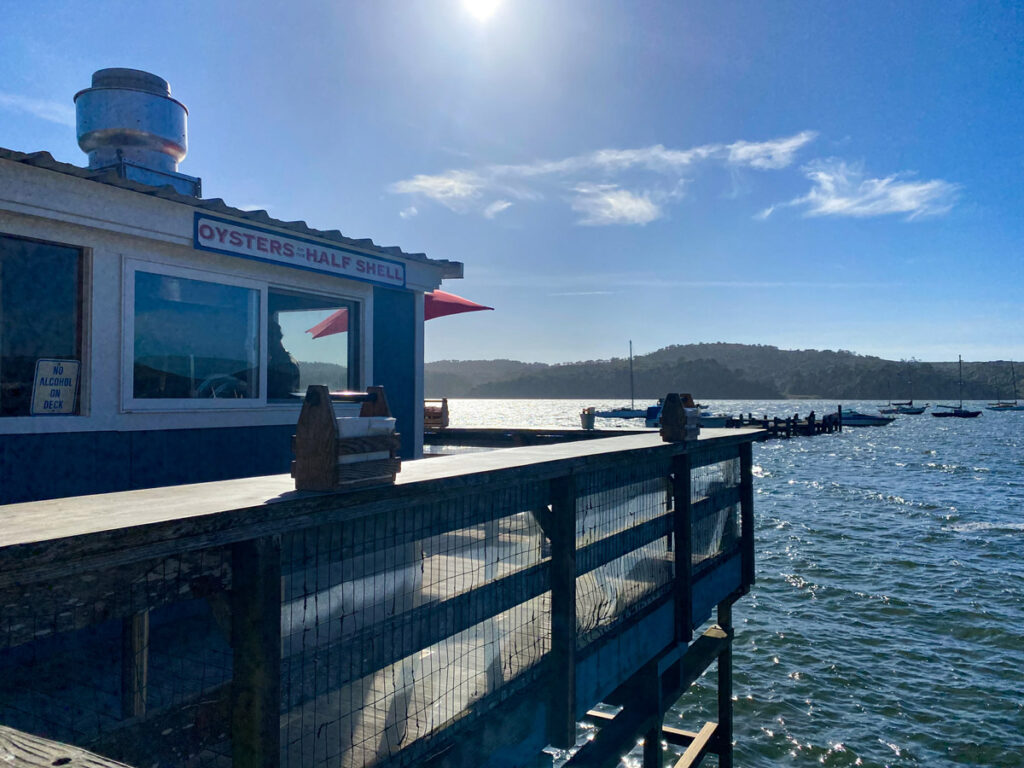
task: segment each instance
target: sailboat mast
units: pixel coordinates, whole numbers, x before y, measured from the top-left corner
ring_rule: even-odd
[[[1014,405],[1017,405],[1018,396],[1017,395],[1017,388],[1014,368],[1013,361],[1010,362],[1011,368],[1011,374],[1013,390],[1014,400]]]
[[[629,346],[629,354],[630,376],[631,407],[631,410],[635,409],[634,394],[634,383],[633,360],[633,355],[632,342],[630,339]]]
[[[958,356],[959,366],[959,389],[960,409],[963,409],[962,384],[962,356]]]

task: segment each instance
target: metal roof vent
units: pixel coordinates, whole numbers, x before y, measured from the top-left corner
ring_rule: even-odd
[[[178,164],[187,154],[187,108],[171,97],[169,84],[160,77],[143,71],[124,68],[109,68],[96,71],[92,77],[92,87],[81,91],[75,96],[78,144],[89,155],[89,167],[96,170],[113,169],[123,178],[155,186],[170,185],[183,194],[201,197],[201,180],[177,172]]]

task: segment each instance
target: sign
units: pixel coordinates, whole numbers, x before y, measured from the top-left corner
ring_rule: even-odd
[[[80,362],[76,360],[39,359],[36,364],[31,411],[31,415],[74,414],[79,380]]]
[[[260,260],[372,283],[401,287],[405,287],[405,267],[402,263],[380,258],[302,238],[286,236],[268,230],[243,225],[196,212],[194,224],[194,249],[202,250]]]

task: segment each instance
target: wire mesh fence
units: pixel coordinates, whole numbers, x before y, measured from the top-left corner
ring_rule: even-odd
[[[543,678],[552,645],[550,524],[564,509],[552,506],[552,473],[547,470],[460,489],[354,509],[341,494],[336,508],[325,506],[273,535],[273,644],[269,673],[277,679],[274,707],[279,729],[272,740],[281,765],[293,768],[416,764],[437,742]],[[0,724],[74,744],[138,766],[230,767],[238,745],[232,739],[241,636],[236,601],[244,588],[236,543],[25,583],[0,589]],[[643,610],[666,600],[677,586],[673,454],[665,450],[637,460],[621,457],[565,471],[573,478],[575,526],[576,648],[592,647]],[[734,550],[741,537],[739,507],[740,464],[735,449],[701,454],[690,475],[693,568],[707,568]]]
[[[230,579],[230,559],[219,549],[87,573],[53,582],[30,584],[4,592],[0,624],[0,724],[89,748],[118,759],[137,760],[145,756],[147,765],[219,765],[230,755],[225,705],[233,668],[226,589]]]
[[[666,459],[649,463],[623,464],[578,474],[576,481],[576,534],[578,579],[576,589],[577,647],[582,648],[651,599],[665,593],[671,585],[674,573],[671,539],[672,488],[670,475],[671,461]]]

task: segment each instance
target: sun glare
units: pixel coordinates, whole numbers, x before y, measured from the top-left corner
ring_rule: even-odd
[[[479,21],[483,22],[489,20],[497,10],[503,0],[462,0],[464,8]]]

